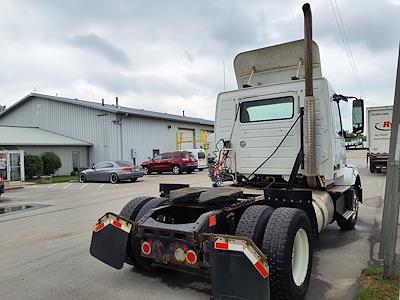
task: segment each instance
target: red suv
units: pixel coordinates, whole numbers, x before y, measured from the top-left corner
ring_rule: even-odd
[[[177,151],[173,152],[169,152],[160,154],[156,156],[152,159],[144,162],[141,165],[144,174],[151,174],[152,172],[156,172],[160,174],[164,171],[172,171],[176,175],[186,171],[189,174],[196,169],[198,165],[197,161],[192,153],[187,151]]]

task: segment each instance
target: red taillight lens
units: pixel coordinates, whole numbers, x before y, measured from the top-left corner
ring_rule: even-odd
[[[124,168],[123,167],[122,172],[132,172],[132,168]]]
[[[0,183],[3,183],[4,182],[3,177],[0,177]]]
[[[216,215],[210,215],[208,219],[209,227],[212,227],[216,225],[217,223],[217,219]]]
[[[188,158],[182,158],[182,161],[184,162],[188,162],[191,160]]]
[[[197,261],[197,254],[192,250],[188,250],[186,254],[186,261],[190,264],[195,264]]]
[[[150,243],[146,242],[143,242],[142,245],[142,253],[145,255],[149,255],[151,252],[151,247]]]

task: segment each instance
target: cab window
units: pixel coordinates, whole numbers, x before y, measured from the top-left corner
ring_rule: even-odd
[[[338,102],[334,101],[332,101],[332,110],[333,126],[335,133],[340,136],[344,135],[342,133],[342,126],[341,117],[339,109],[339,105]]]
[[[288,97],[283,97],[266,99],[244,102],[241,103],[240,118],[241,123],[246,123],[264,121],[276,120],[285,119],[289,119],[293,117],[294,113],[294,98],[290,96],[286,96]]]

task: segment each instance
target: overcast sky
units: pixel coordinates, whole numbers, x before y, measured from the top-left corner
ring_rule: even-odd
[[[236,89],[233,67],[233,59],[238,52],[303,38],[303,23],[301,6],[304,2],[292,0],[228,1],[209,0],[187,1],[132,1],[70,0],[66,1],[46,0],[31,1],[23,0],[0,0],[0,37],[2,46],[0,50],[0,104],[9,106],[29,93],[35,92],[100,102],[103,97],[107,103],[114,103],[115,96],[119,96],[120,105],[179,114],[185,109],[185,115],[214,119],[216,95],[223,90],[223,60],[226,68],[226,90]],[[400,30],[400,0],[337,0],[348,38],[366,96],[366,106],[393,104],[395,78]],[[310,1],[313,13],[314,39],[320,46],[323,75],[328,78],[338,93],[361,96],[352,72],[342,43],[329,0]],[[344,109],[345,125],[349,127],[349,109]]]

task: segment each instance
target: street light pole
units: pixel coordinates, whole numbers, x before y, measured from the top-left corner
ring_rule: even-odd
[[[400,197],[400,188],[399,184],[400,174],[400,132],[399,128],[400,124],[400,45],[399,47],[399,51],[395,92],[394,104],[391,131],[390,145],[386,179],[386,183],[384,205],[383,218],[381,234],[381,242],[380,249],[383,253],[384,263],[384,278],[393,279],[395,273],[396,245],[398,224]]]

